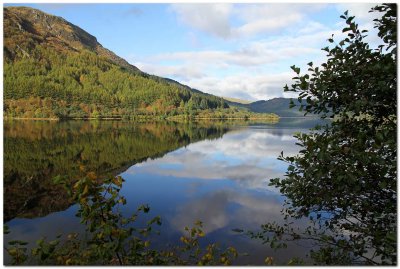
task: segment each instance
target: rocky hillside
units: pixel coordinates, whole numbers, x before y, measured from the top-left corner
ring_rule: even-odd
[[[45,118],[50,117],[60,118],[81,117],[114,117],[144,115],[160,115],[195,114],[197,110],[212,109],[223,109],[228,107],[227,103],[221,98],[201,92],[170,79],[150,75],[143,72],[101,45],[95,37],[62,18],[47,14],[39,10],[26,7],[4,7],[4,95],[5,115],[11,117]]]
[[[60,17],[50,15],[36,9],[24,7],[8,7],[4,9],[4,56],[6,61],[12,61],[20,54],[30,58],[29,52],[33,50],[37,44],[44,45],[57,51],[63,53],[70,51],[73,52],[78,52],[86,49],[94,52],[98,55],[109,59],[116,64],[131,70],[139,72],[140,70],[101,45],[96,38],[83,30]]]

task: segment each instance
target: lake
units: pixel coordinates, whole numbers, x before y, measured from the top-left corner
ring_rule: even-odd
[[[82,176],[81,166],[90,171],[94,171],[101,177],[120,175],[125,179],[120,193],[127,198],[127,205],[122,208],[122,212],[127,215],[144,203],[150,206],[149,218],[160,215],[163,223],[158,229],[161,235],[154,236],[154,247],[159,248],[178,244],[185,226],[193,226],[194,221],[201,220],[204,224],[205,237],[203,244],[217,242],[222,246],[234,246],[242,255],[235,263],[242,264],[262,265],[266,256],[273,256],[277,263],[284,263],[294,256],[303,258],[310,248],[300,244],[290,244],[286,250],[274,251],[257,241],[236,233],[232,229],[256,230],[263,223],[274,221],[282,223],[281,211],[284,198],[279,191],[267,185],[270,179],[283,176],[287,166],[277,158],[282,150],[285,155],[294,155],[299,150],[292,135],[296,132],[306,132],[320,121],[310,118],[282,118],[278,123],[222,122],[192,122],[186,123],[156,122],[138,123],[119,121],[4,121],[4,221],[12,232],[4,237],[4,242],[17,239],[33,242],[44,236],[48,239],[53,239],[59,234],[84,230],[75,214],[79,207],[70,203],[62,187],[54,185],[52,179],[59,174],[73,179]],[[5,264],[9,264],[9,257],[5,254]],[[146,222],[144,216],[138,224]]]

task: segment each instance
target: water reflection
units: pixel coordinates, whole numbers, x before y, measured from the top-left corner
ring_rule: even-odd
[[[276,130],[272,129],[248,128],[250,129],[238,129],[225,135],[224,138],[213,142],[207,141],[203,141],[192,144],[188,147],[177,150],[161,159],[154,160],[134,166],[127,170],[127,173],[150,173],[185,178],[194,176],[197,178],[211,180],[226,179],[235,180],[244,187],[268,189],[269,178],[280,177],[286,169],[286,165],[276,159],[282,150],[286,155],[292,155],[296,153],[298,149],[294,144],[293,134],[293,130],[289,129],[284,129],[280,130],[281,135],[276,135]]]
[[[62,188],[53,184],[52,180],[57,174],[72,179],[82,177],[81,167],[88,171],[94,171],[100,176],[115,175],[125,170],[133,164],[144,161],[150,158],[159,158],[168,152],[197,141],[204,139],[213,139],[218,138],[228,131],[228,127],[223,124],[206,125],[199,123],[182,124],[148,123],[136,124],[118,121],[79,121],[57,122],[31,121],[5,121],[4,127],[4,219],[7,221],[16,217],[23,217],[32,218],[46,215],[52,212],[64,210],[71,204]]]
[[[120,122],[67,122],[55,123],[17,122],[5,123],[4,160],[5,219],[13,232],[5,237],[5,242],[14,239],[35,240],[43,236],[53,238],[59,233],[70,232],[81,229],[78,219],[74,217],[77,207],[72,205],[50,181],[53,176],[64,173],[69,176],[79,176],[79,164],[83,164],[101,175],[122,173],[126,181],[120,193],[127,198],[128,204],[121,210],[128,215],[140,204],[150,204],[151,216],[160,215],[163,220],[160,236],[154,238],[156,247],[162,248],[170,244],[177,244],[185,226],[190,226],[197,220],[202,220],[207,234],[205,243],[217,241],[226,246],[233,246],[252,255],[240,258],[239,263],[263,264],[265,256],[275,256],[278,262],[282,262],[293,256],[303,256],[307,251],[304,247],[293,245],[281,252],[275,252],[253,240],[239,236],[232,232],[233,228],[256,229],[260,224],[270,221],[280,222],[283,197],[274,189],[268,186],[270,178],[282,176],[287,166],[275,158],[283,151],[287,155],[295,154],[297,150],[293,136],[294,132],[307,130],[289,120],[275,124],[259,124],[197,123],[178,124],[154,123],[135,124]]]
[[[274,256],[280,262],[284,262],[290,257],[299,256],[303,258],[308,251],[304,246],[291,245],[286,251],[275,252],[251,240],[242,238],[231,231],[235,228],[257,229],[260,224],[274,221],[283,224],[281,212],[284,197],[280,195],[278,191],[268,185],[271,178],[283,176],[286,170],[286,165],[275,158],[283,151],[287,155],[296,154],[298,150],[293,137],[293,132],[308,130],[299,128],[286,128],[276,129],[258,125],[246,128],[234,128],[220,139],[212,141],[202,141],[194,143],[170,153],[159,159],[152,160],[130,167],[122,176],[127,179],[122,192],[128,199],[128,203],[138,205],[149,200],[154,214],[162,215],[165,224],[161,233],[182,234],[185,226],[191,226],[195,221],[200,220],[204,222],[204,229],[210,241],[219,241],[226,245],[233,245],[243,252],[252,249],[252,255],[239,259],[239,263],[262,263],[263,261],[257,253],[261,253],[264,258],[268,255]],[[305,225],[299,222],[299,226]]]

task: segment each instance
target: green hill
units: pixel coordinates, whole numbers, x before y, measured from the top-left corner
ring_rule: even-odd
[[[256,113],[274,113],[281,117],[304,117],[304,112],[299,111],[300,104],[296,98],[293,98],[292,100],[296,107],[290,108],[290,102],[291,98],[275,98],[268,100],[263,100],[257,101],[250,103],[242,103],[229,100],[225,98],[230,106],[234,107],[238,107],[246,109],[251,112]],[[312,116],[311,114],[306,116]]]
[[[270,111],[272,111],[282,117],[302,117],[304,116],[304,112],[299,111],[299,103],[296,98],[291,99],[296,106],[292,108],[290,108],[290,98],[274,98],[269,100],[263,101],[257,101],[252,103],[248,105],[248,107],[251,111],[259,113],[273,113]]]
[[[4,7],[4,14],[4,116],[9,117],[40,118],[116,117],[155,116],[193,115],[198,111],[214,109],[224,109],[229,107],[224,99],[196,90],[172,80],[147,74],[127,62],[99,44],[96,38],[78,27],[68,22],[62,18],[50,15],[36,9],[24,7]]]

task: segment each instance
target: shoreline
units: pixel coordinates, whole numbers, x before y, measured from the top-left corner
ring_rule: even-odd
[[[242,117],[231,117],[227,118],[209,117],[195,117],[191,118],[179,117],[173,118],[146,117],[135,119],[124,119],[123,117],[107,118],[33,118],[11,117],[3,117],[3,120],[26,120],[47,121],[55,121],[78,120],[100,120],[98,121],[107,120],[115,120],[122,121],[120,120],[131,121],[155,120],[157,121],[170,120],[168,121],[181,120],[243,120],[247,121],[254,120],[266,120],[279,121],[279,119],[285,117],[249,117],[248,118]]]

